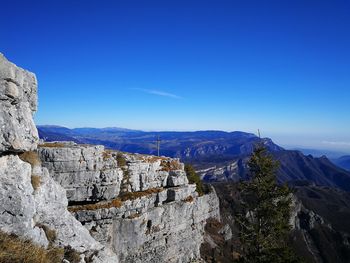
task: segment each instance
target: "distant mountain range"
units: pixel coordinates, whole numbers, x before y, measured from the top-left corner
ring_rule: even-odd
[[[345,155],[347,156],[343,156],[337,159],[333,160],[334,163],[340,167],[342,167],[342,168],[347,170],[350,171],[350,155]]]
[[[327,156],[327,158],[332,159],[336,159],[347,154],[345,152],[328,150],[326,149],[319,149],[301,148],[290,148],[288,149],[300,151],[304,154],[307,155],[313,155],[314,157],[318,157]]]
[[[311,155],[305,155],[299,151],[286,150],[275,144],[270,138],[260,138],[253,134],[242,132],[207,131],[185,132],[149,132],[119,128],[80,128],[70,129],[58,126],[38,126],[39,136],[47,141],[74,141],[78,143],[95,144],[102,144],[109,148],[129,152],[147,154],[157,154],[156,142],[159,137],[161,141],[160,151],[161,155],[181,158],[182,161],[193,164],[205,181],[237,181],[247,177],[247,161],[256,143],[263,143],[281,164],[278,173],[278,180],[295,185],[311,183],[317,185],[339,188],[350,192],[350,172],[343,169],[330,162],[326,157],[315,158]]]

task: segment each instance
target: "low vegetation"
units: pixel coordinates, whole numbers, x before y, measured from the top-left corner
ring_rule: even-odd
[[[140,217],[141,214],[137,213],[135,213],[130,215],[126,218],[129,219],[134,219]]]
[[[31,165],[32,169],[36,166],[42,165],[38,154],[36,151],[28,151],[20,154],[19,153],[19,158],[23,161],[28,163]],[[41,177],[37,175],[33,174],[32,173],[31,179],[31,183],[34,189],[35,190],[36,190],[40,187],[41,181]]]
[[[45,142],[43,143],[38,145],[38,147],[53,147],[51,148],[58,147],[66,147],[66,144],[58,142]]]
[[[64,248],[64,259],[68,260],[71,263],[79,263],[80,261],[80,254],[75,250],[69,246],[68,246]]]
[[[201,196],[205,193],[204,191],[204,187],[202,182],[199,176],[194,169],[192,165],[188,164],[186,164],[185,167],[185,171],[190,184],[196,184],[196,191],[198,192],[199,196]]]
[[[23,161],[28,163],[31,164],[32,168],[41,164],[41,162],[38,153],[34,151],[26,151],[28,152],[24,152],[20,154],[19,153],[19,158]]]
[[[41,177],[37,175],[32,175],[31,178],[31,183],[34,189],[35,190],[36,190],[40,187],[41,183]]]
[[[164,188],[152,188],[144,191],[132,192],[127,192],[122,194],[117,198],[111,201],[104,201],[92,204],[80,205],[72,206],[68,207],[69,212],[74,212],[86,210],[108,209],[114,207],[119,208],[124,204],[122,203],[128,200],[134,200],[154,193],[158,193],[164,190],[162,189]]]
[[[116,158],[118,165],[118,166],[123,167],[127,165],[126,159],[125,158],[123,154],[119,153],[118,153],[116,157]]]
[[[48,240],[50,245],[52,246],[57,237],[57,234],[55,230],[51,229],[46,225],[42,224],[37,224],[36,226],[43,229],[45,233],[47,240]]]
[[[164,190],[163,188],[152,188],[144,191],[132,192],[127,192],[123,193],[120,197],[122,201],[133,200],[155,193],[158,193]]]
[[[194,199],[191,195],[189,196],[183,200],[184,202],[191,203],[195,200]]]
[[[22,239],[14,235],[10,235],[0,231],[0,263],[49,263],[55,263],[62,262],[64,255],[64,248],[50,247],[46,249],[39,246],[28,240]]]
[[[114,207],[118,208],[122,206],[123,203],[122,202],[120,198],[118,198],[114,199],[114,200],[106,202],[101,202],[92,204],[80,205],[67,207],[70,212],[74,212],[86,210],[91,210],[104,209],[108,209]]]
[[[164,171],[168,171],[167,172],[175,170],[180,170],[182,167],[179,161],[178,160],[170,159],[163,159],[161,162],[162,169],[160,170]]]
[[[150,157],[146,156],[148,157],[143,159],[143,160],[149,163],[154,163],[160,161],[161,161],[161,162],[166,160],[168,158],[164,157],[154,156],[148,156]]]
[[[112,157],[111,151],[110,150],[106,150],[102,152],[102,154],[103,160],[106,160]]]

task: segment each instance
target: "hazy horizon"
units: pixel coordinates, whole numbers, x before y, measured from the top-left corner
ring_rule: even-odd
[[[37,123],[51,123],[71,127],[99,127],[118,126],[133,129],[160,130],[204,130],[210,129],[231,131],[238,130],[253,133],[259,128],[263,134],[280,144],[350,152],[350,66],[350,2],[346,1],[228,1],[70,1],[23,1],[15,0],[3,2],[0,29],[4,37],[0,43],[0,52],[19,66],[30,70],[37,75],[39,86],[39,107],[35,118]]]
[[[339,143],[332,141],[319,141],[314,139],[310,141],[310,137],[306,136],[307,137],[297,136],[295,134],[285,135],[279,136],[275,134],[267,133],[266,134],[262,131],[260,131],[262,137],[266,137],[271,139],[277,144],[287,149],[296,149],[315,150],[319,150],[323,154],[330,152],[338,156],[350,154],[350,145],[347,145],[344,141],[343,143]],[[37,124],[37,126],[56,126],[63,127],[71,129],[80,128],[96,128],[100,129],[107,128],[117,128],[124,129],[137,130],[147,132],[184,132],[207,131],[242,132],[252,133],[258,136],[258,130],[254,131],[234,130],[207,129],[197,130],[166,129],[165,130],[134,128],[118,126],[98,127],[89,126],[77,127],[72,127],[62,125],[50,124]]]

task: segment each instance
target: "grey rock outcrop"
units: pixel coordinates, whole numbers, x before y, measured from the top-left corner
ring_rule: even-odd
[[[35,75],[18,67],[14,64],[10,62],[0,53],[0,153],[5,152],[20,152],[32,150],[36,149],[36,144],[38,140],[38,134],[33,120],[32,115],[36,110],[37,106],[37,83]]]
[[[37,148],[38,139],[32,116],[36,109],[37,99],[37,88],[35,75],[15,66],[0,55],[0,127],[2,135],[0,141],[0,230],[28,239],[44,247],[51,245],[61,247],[71,247],[81,255],[81,262],[109,263],[128,262],[200,262],[200,248],[204,235],[204,228],[208,218],[220,219],[219,210],[219,201],[213,188],[209,194],[198,196],[195,184],[189,184],[183,165],[178,159],[106,151],[103,146],[78,145],[72,142],[46,143]],[[48,230],[55,232],[55,238],[49,238]]]
[[[91,237],[88,231],[68,212],[67,207],[68,202],[63,188],[50,177],[47,169],[42,167],[35,151],[37,147],[38,137],[32,116],[36,109],[37,103],[37,86],[34,74],[17,67],[5,59],[4,55],[0,55],[0,128],[1,132],[0,147],[0,230],[7,233],[15,234],[22,238],[28,239],[39,245],[46,247],[50,244],[55,246],[64,247],[68,246],[80,253],[83,261],[85,256],[89,257],[90,262],[118,262],[116,255],[110,250]],[[46,235],[48,230],[55,232],[56,239],[52,240]]]
[[[103,146],[97,146],[79,145],[69,142],[61,142],[52,144],[46,143],[38,148],[39,153],[43,166],[49,169],[51,176],[62,186],[66,189],[67,197],[69,201],[91,201],[106,200],[114,198],[119,194],[120,187],[123,176],[123,171],[117,167],[117,163],[115,156],[105,151]]]
[[[13,233],[19,236],[30,239],[41,245],[46,246],[48,245],[48,241],[43,230],[35,225],[34,217],[37,213],[37,209],[35,203],[35,198],[33,194],[34,190],[31,183],[31,178],[32,170],[30,164],[24,162],[16,155],[8,155],[0,158],[0,220],[0,229],[5,232],[9,233]]]
[[[117,197],[120,193],[144,191],[155,188],[185,186],[188,185],[188,180],[184,171],[184,165],[176,159],[135,154],[131,154],[109,151],[105,150],[104,146],[80,145],[70,142],[52,142],[39,145],[38,151],[43,165],[50,171],[50,175],[62,186],[66,189],[67,198],[70,202],[93,201],[109,200]],[[124,164],[118,164],[118,158],[123,160]]]
[[[116,196],[108,198],[102,198],[93,203],[79,202],[79,205],[69,206],[70,210],[75,216],[89,231],[92,236],[98,241],[115,252],[121,262],[189,262],[193,260],[200,260],[200,247],[203,241],[205,226],[208,218],[220,218],[219,211],[219,201],[214,190],[209,194],[199,197],[195,185],[189,183],[182,163],[177,159],[136,154],[130,154],[110,151],[106,153],[102,146],[98,146],[99,151],[93,150],[94,157],[85,160],[99,159],[103,163],[101,155],[105,155],[105,161],[109,158],[115,159],[116,163],[113,169],[122,171],[122,178],[118,176],[118,183],[114,184],[115,190]],[[91,175],[84,162],[81,170],[79,154],[71,154],[74,152],[81,153],[88,147],[74,144],[64,144],[57,147],[57,142],[45,143],[46,147],[40,147],[39,152],[44,165],[49,169],[51,174],[67,191],[71,190],[71,182],[66,184],[66,180],[59,180],[62,175],[58,171],[71,172],[67,179],[78,175],[75,185],[83,185],[86,177],[88,181]],[[99,188],[104,181],[96,175],[94,183]],[[96,160],[90,164],[100,170],[103,165],[96,165]],[[72,195],[68,195],[71,201],[73,202]],[[73,159],[75,163],[67,161]],[[87,194],[84,199],[88,200]]]
[[[156,193],[133,200],[126,201],[119,207],[115,207],[107,209],[83,210],[74,211],[76,217],[87,228],[95,239],[115,251],[121,262],[189,262],[200,259],[200,247],[203,241],[205,224],[208,218],[220,218],[219,211],[219,201],[215,192],[199,197],[196,192],[192,192],[193,198],[187,199],[180,199],[173,201],[166,201],[159,205],[155,205],[157,201],[163,193],[170,190],[165,188],[163,192]]]

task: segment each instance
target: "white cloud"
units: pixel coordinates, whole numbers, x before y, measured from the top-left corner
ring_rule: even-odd
[[[171,93],[166,92],[159,90],[148,89],[132,88],[132,90],[142,91],[142,92],[154,95],[166,97],[177,99],[182,99],[182,97]]]
[[[322,141],[323,144],[326,144],[336,146],[350,146],[350,142],[342,141]]]

